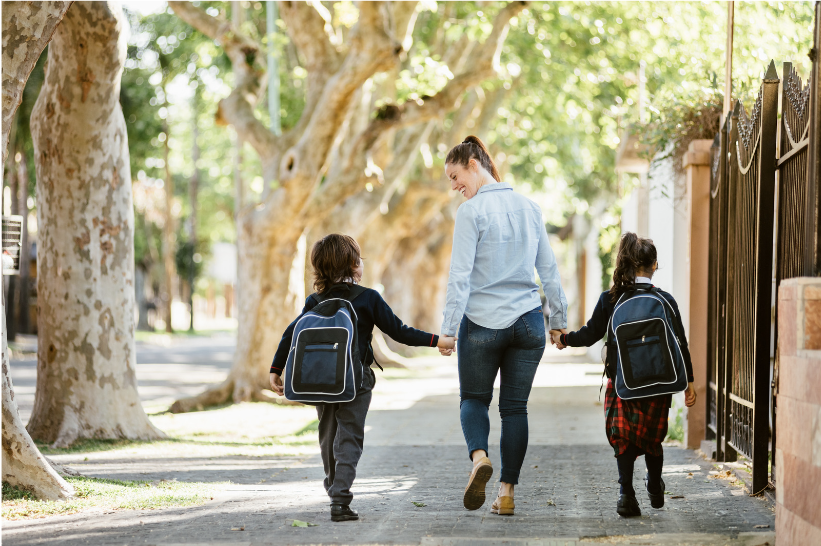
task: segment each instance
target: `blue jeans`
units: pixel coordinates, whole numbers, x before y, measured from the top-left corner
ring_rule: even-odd
[[[460,325],[457,351],[461,401],[460,406],[461,422],[469,453],[478,450],[488,451],[489,422],[488,411],[493,394],[493,386],[497,373],[501,373],[499,409],[502,422],[501,441],[501,481],[511,484],[517,483],[528,445],[527,403],[536,371],[546,345],[545,321],[540,307],[520,316],[512,326],[504,329],[493,329],[481,327],[464,316]]]

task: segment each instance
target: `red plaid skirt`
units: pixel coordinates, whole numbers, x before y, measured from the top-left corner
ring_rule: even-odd
[[[639,456],[646,453],[657,456],[662,454],[662,441],[666,438],[668,427],[668,415],[671,404],[671,394],[630,400],[622,400],[617,396],[612,380],[608,379],[605,395],[604,408],[605,412],[607,437],[617,456],[623,454],[630,445],[637,446]]]

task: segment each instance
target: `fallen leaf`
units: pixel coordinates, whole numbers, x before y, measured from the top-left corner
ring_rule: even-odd
[[[681,499],[685,498],[684,496],[680,495],[676,495],[669,497],[672,499]]]
[[[235,527],[231,528],[231,531],[244,531],[244,526],[242,527]]]
[[[425,507],[426,505],[425,503],[414,501],[412,501],[412,505],[413,504],[418,507]]]
[[[298,520],[294,519],[296,520],[293,520],[292,527],[309,527],[318,526],[318,524],[311,523]]]
[[[767,524],[763,524],[765,525],[755,525],[754,528],[761,529],[768,528],[771,526]]]
[[[556,506],[555,502],[551,499],[549,500],[547,500],[547,505],[550,506]]]

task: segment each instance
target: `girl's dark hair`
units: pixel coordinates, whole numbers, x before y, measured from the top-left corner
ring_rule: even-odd
[[[470,159],[475,159],[484,169],[488,171],[497,182],[501,182],[500,175],[485,145],[478,137],[472,135],[467,137],[464,141],[451,149],[446,157],[445,164],[458,164],[467,167],[469,163]]]
[[[627,232],[621,237],[613,276],[613,285],[610,290],[612,300],[616,301],[626,289],[633,285],[638,271],[651,272],[657,260],[657,251],[651,239],[638,237],[635,233]]]
[[[313,287],[319,293],[323,293],[343,279],[352,278],[361,258],[361,251],[357,242],[351,236],[340,234],[330,234],[315,243],[311,252],[311,262],[313,269],[314,280]]]

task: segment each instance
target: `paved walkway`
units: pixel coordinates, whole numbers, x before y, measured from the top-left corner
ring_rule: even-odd
[[[62,544],[373,544],[377,543],[454,546],[493,544],[704,544],[773,545],[774,514],[767,500],[748,497],[743,489],[710,477],[714,467],[691,451],[675,447],[665,447],[665,479],[669,493],[664,509],[653,510],[645,496],[638,496],[644,516],[625,520],[614,513],[618,490],[615,462],[603,432],[602,408],[598,398],[601,365],[559,364],[568,354],[551,351],[540,368],[530,404],[531,441],[516,498],[516,516],[503,518],[489,513],[489,505],[471,513],[461,506],[461,495],[470,467],[460,431],[455,358],[418,359],[419,373],[408,379],[378,380],[352,505],[362,516],[359,522],[331,523],[321,482],[323,475],[319,454],[262,458],[235,456],[205,459],[183,454],[170,459],[137,459],[68,455],[54,457],[87,475],[125,479],[167,479],[232,482],[205,505],[192,508],[143,511],[90,512],[30,521],[3,522],[3,540],[7,545]],[[138,364],[139,385],[150,384],[166,397],[173,376],[155,377],[145,363]],[[498,479],[499,414],[495,400],[492,408],[491,456]],[[198,364],[178,362],[190,347],[178,354],[172,346],[162,352],[169,360],[187,368],[189,385],[196,382]],[[308,528],[292,527],[294,519],[319,524]],[[214,362],[203,363],[203,373],[213,373]],[[641,491],[639,471],[634,484]]]

